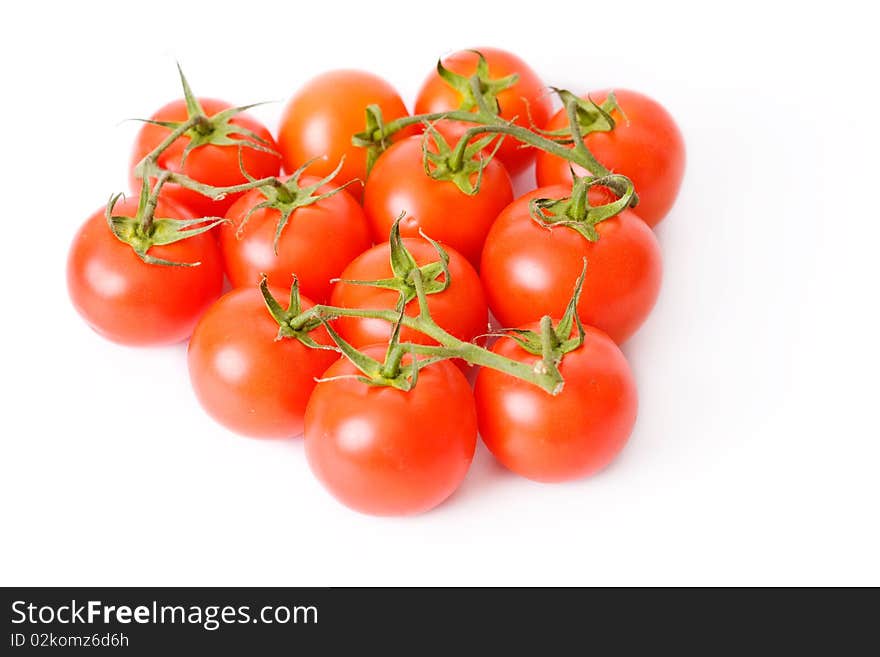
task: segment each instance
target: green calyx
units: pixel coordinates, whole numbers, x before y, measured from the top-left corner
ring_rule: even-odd
[[[269,290],[267,277],[263,274],[259,287],[267,308],[271,316],[279,324],[279,330],[275,340],[287,338],[297,339],[305,345],[312,348],[337,351],[334,347],[318,343],[311,337],[310,333],[322,324],[322,320],[316,317],[310,318],[298,325],[293,321],[298,318],[302,312],[302,308],[298,280],[295,276],[290,290],[290,295],[287,310],[273,296]]]
[[[153,246],[166,245],[192,237],[208,231],[228,220],[218,217],[210,217],[185,220],[154,217],[159,191],[165,178],[160,176],[160,181],[151,194],[146,178],[143,182],[138,208],[134,217],[114,215],[112,211],[123,194],[117,194],[110,197],[105,210],[105,215],[109,228],[116,238],[129,245],[143,262],[154,265],[194,267],[200,262],[176,262],[154,257],[148,253]]]
[[[378,158],[390,145],[390,138],[386,133],[381,108],[375,104],[365,107],[365,130],[352,136],[352,144],[358,147],[366,149],[366,175],[368,176]]]
[[[180,164],[181,168],[191,152],[200,147],[210,144],[218,146],[235,146],[255,149],[280,157],[268,141],[249,129],[231,122],[236,115],[262,104],[258,103],[225,109],[211,116],[207,115],[191,89],[178,63],[178,69],[188,115],[187,120],[182,122],[160,121],[144,118],[143,122],[161,126],[174,131],[185,125],[190,126],[181,134],[189,140],[183,151]],[[135,171],[139,175],[143,175],[142,162]]]
[[[404,313],[404,304],[400,303],[398,309],[398,317],[383,360],[381,362],[358,350],[340,336],[328,322],[324,322],[325,327],[340,351],[362,373],[353,377],[369,386],[384,387],[391,387],[407,393],[417,385],[419,370],[444,358],[418,358],[413,345],[401,344],[399,339]],[[412,356],[407,364],[403,364],[403,357],[408,353]]]
[[[406,214],[402,213],[392,225],[389,237],[390,253],[390,260],[393,277],[375,280],[359,280],[341,279],[346,284],[366,286],[395,290],[401,295],[402,303],[407,304],[418,296],[415,272],[418,272],[423,291],[427,295],[439,293],[447,289],[450,283],[450,276],[448,267],[449,255],[441,245],[423,233],[420,235],[432,244],[438,253],[438,261],[419,266],[401,239],[399,224]]]
[[[319,189],[332,181],[342,168],[344,161],[344,157],[334,171],[324,178],[308,186],[300,186],[300,180],[304,172],[315,160],[310,160],[300,167],[285,181],[273,177],[268,184],[262,185],[258,188],[266,199],[250,208],[243,218],[237,229],[236,236],[240,237],[247,223],[255,211],[262,209],[274,209],[280,213],[274,237],[273,246],[276,256],[280,238],[294,211],[299,208],[311,205],[335,195],[358,180],[353,180],[327,192],[319,193]],[[260,182],[245,171],[239,156],[239,163],[242,173],[252,183]]]
[[[529,202],[529,213],[533,220],[545,227],[563,226],[576,231],[586,239],[592,242],[598,241],[599,236],[596,225],[618,214],[629,206],[634,194],[634,188],[631,180],[625,176],[614,174],[596,178],[592,177],[576,177],[572,171],[574,180],[571,196],[567,198],[556,199],[548,198],[535,198]],[[588,196],[590,188],[596,186],[625,190],[617,199],[607,204],[596,206],[590,205]]]
[[[580,139],[593,132],[606,132],[614,130],[616,122],[611,113],[616,111],[625,117],[622,109],[617,102],[616,97],[612,90],[600,106],[590,98],[584,99],[567,90],[552,88],[559,97],[568,115],[569,123],[565,128],[553,131],[542,130],[538,129],[539,133],[559,143],[568,144]]]
[[[476,112],[486,112],[497,115],[502,111],[496,96],[502,91],[510,88],[516,84],[519,78],[519,74],[514,74],[501,78],[491,79],[488,63],[483,54],[478,51],[472,51],[477,55],[478,59],[475,73],[470,76],[465,76],[452,72],[443,65],[442,60],[437,60],[437,74],[450,86],[458,92],[461,98],[461,102],[458,109],[462,111]]]
[[[514,340],[527,352],[542,357],[535,365],[544,374],[552,374],[562,381],[558,368],[565,354],[572,352],[583,345],[585,334],[584,328],[578,314],[577,309],[587,268],[587,262],[585,258],[582,271],[575,285],[574,290],[561,320],[554,326],[550,316],[543,316],[540,322],[540,332],[521,329],[508,329],[502,335]]]
[[[299,339],[306,345],[327,349],[308,338],[308,333],[323,325],[341,353],[355,365],[360,374],[345,375],[337,378],[352,378],[372,386],[392,387],[402,391],[410,391],[416,386],[421,368],[446,359],[460,359],[473,365],[491,368],[535,385],[552,395],[561,393],[564,382],[558,368],[565,354],[579,347],[583,339],[583,328],[576,315],[576,306],[584,276],[582,272],[569,308],[560,322],[554,327],[549,317],[542,319],[540,334],[516,329],[503,334],[517,341],[526,349],[542,357],[533,363],[508,358],[471,342],[462,341],[438,326],[431,316],[422,270],[417,268],[409,274],[415,288],[420,312],[413,317],[405,313],[406,303],[403,296],[398,299],[396,310],[381,308],[371,309],[316,305],[295,316],[299,301],[294,289],[289,307],[286,311],[272,299],[265,279],[261,285],[268,309],[280,326],[278,339],[288,337]],[[336,332],[331,322],[342,317],[367,318],[385,321],[394,328],[388,347],[381,362],[357,350]],[[432,339],[430,344],[399,342],[402,326]],[[575,325],[578,329],[576,338],[570,338]],[[411,358],[404,363],[407,354]]]
[[[481,186],[483,172],[499,149],[505,136],[492,134],[473,141],[464,135],[453,149],[431,123],[425,123],[426,128],[422,140],[423,165],[426,174],[433,179],[452,182],[464,193],[471,196],[477,194]],[[484,150],[495,140],[495,146],[488,155],[484,155]],[[434,142],[435,150],[430,149],[429,140]]]

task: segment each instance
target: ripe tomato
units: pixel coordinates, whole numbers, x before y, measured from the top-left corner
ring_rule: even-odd
[[[214,419],[234,432],[253,437],[278,438],[296,436],[302,432],[304,411],[316,380],[338,357],[334,352],[311,348],[292,338],[276,340],[279,327],[268,311],[258,288],[243,288],[230,291],[211,306],[196,326],[187,353],[190,377],[196,396],[203,407]],[[328,345],[333,343],[321,327],[310,334],[317,342]],[[289,295],[283,288],[271,289],[275,299],[283,299]],[[306,310],[314,304],[301,296],[302,309]]]
[[[496,97],[499,105],[501,118],[528,128],[533,123],[542,127],[550,116],[552,109],[551,99],[544,84],[534,71],[522,60],[512,53],[493,48],[477,48],[487,60],[490,78],[494,80],[518,73],[519,78],[516,84],[499,92]],[[461,94],[440,77],[435,69],[427,78],[418,94],[415,105],[415,114],[445,112],[459,109],[463,100]],[[515,139],[506,138],[500,148],[498,156],[512,175],[519,173],[533,161],[535,154],[533,149],[521,147]],[[442,60],[443,66],[453,72],[466,77],[475,74],[479,57],[475,52],[464,50],[456,52]],[[466,129],[473,125],[450,121],[441,121],[436,124],[437,129],[452,143],[457,141]]]
[[[125,345],[156,345],[177,343],[187,338],[204,310],[219,297],[222,289],[222,264],[216,240],[207,232],[170,244],[153,247],[148,253],[155,257],[183,263],[200,262],[199,266],[189,267],[146,264],[136,254],[129,245],[118,240],[109,228],[102,208],[94,213],[77,232],[70,248],[67,265],[68,290],[75,308],[92,328],[107,339]],[[159,200],[155,216],[179,219],[193,218],[186,211],[167,201]],[[138,203],[137,197],[118,202],[114,209],[114,216],[135,216]]]
[[[387,241],[393,222],[404,211],[406,215],[399,225],[402,236],[419,236],[419,228],[431,238],[456,249],[477,268],[479,264],[483,243],[492,223],[502,209],[513,200],[513,190],[509,176],[502,164],[494,159],[483,169],[480,188],[476,195],[468,196],[451,181],[433,179],[425,173],[422,156],[422,137],[414,136],[395,144],[379,157],[366,185],[364,199],[364,208],[375,242]]]
[[[444,291],[428,295],[428,308],[435,322],[445,330],[461,340],[470,341],[487,331],[488,312],[479,277],[473,268],[462,255],[452,249],[448,249],[449,260],[450,284]],[[399,297],[396,290],[350,284],[340,281],[334,286],[330,304],[347,308],[396,309]],[[390,339],[392,328],[386,321],[342,316],[333,324],[340,335],[356,347],[385,342]],[[376,280],[392,277],[389,243],[383,243],[370,249],[351,262],[342,273],[341,278],[351,280]],[[403,242],[419,266],[438,261],[439,257],[433,245],[420,238],[404,238]],[[433,345],[433,340],[413,330],[403,327],[400,336],[401,341]],[[406,305],[406,314],[410,316],[419,315],[418,299],[413,299]]]
[[[371,245],[367,224],[361,207],[345,190],[315,203],[294,210],[280,236],[277,256],[274,250],[276,227],[281,215],[277,209],[263,208],[252,213],[239,236],[237,231],[248,211],[266,199],[259,190],[251,190],[231,207],[226,216],[233,222],[220,227],[220,241],[226,272],[234,287],[256,286],[264,272],[271,284],[288,287],[293,273],[297,275],[302,293],[320,303],[326,302],[332,288],[331,279],[337,278],[348,263]],[[306,176],[299,182],[304,187],[316,183],[319,179]],[[334,187],[325,184],[315,194],[329,193]]]
[[[325,380],[317,385],[307,406],[305,418],[305,451],[311,469],[328,490],[342,503],[359,512],[376,515],[406,515],[424,512],[438,505],[457,489],[471,464],[475,448],[477,427],[473,396],[469,384],[459,369],[447,361],[430,364],[420,371],[417,385],[407,392],[389,387],[370,386],[350,376],[359,373],[347,359],[340,359],[324,373]],[[381,360],[386,346],[374,346],[365,350],[368,355]]]
[[[479,421],[480,434],[488,448],[503,465],[520,475],[540,482],[559,482],[585,477],[605,467],[621,451],[633,429],[637,412],[637,390],[626,359],[615,343],[604,333],[592,327],[585,327],[585,339],[582,346],[564,356],[559,368],[565,382],[561,392],[554,397],[535,386],[507,374],[486,368],[481,369],[476,379],[474,391]],[[541,358],[527,352],[511,339],[503,338],[494,343],[493,352],[531,365]],[[537,323],[524,328],[539,330]]]
[[[373,103],[380,107],[385,123],[408,115],[405,105],[393,87],[380,77],[367,72],[352,70],[336,70],[321,74],[305,84],[289,101],[282,116],[278,141],[285,169],[289,174],[310,160],[318,158],[308,169],[309,173],[321,177],[329,176],[345,156],[341,170],[333,182],[338,185],[357,179],[366,180],[366,150],[351,144],[352,136],[364,130],[366,125],[365,108]],[[409,127],[395,134],[391,139],[397,139],[415,132],[417,128]],[[362,193],[353,185],[351,191],[359,200]]]
[[[615,90],[615,96],[626,117],[615,111],[611,114],[616,120],[616,127],[611,132],[592,132],[584,138],[585,144],[601,163],[613,172],[625,175],[631,179],[640,198],[636,213],[651,226],[655,226],[671,209],[680,188],[685,168],[685,148],[683,138],[671,115],[657,102],[637,92],[625,90]],[[540,186],[571,183],[570,162],[541,151],[536,159],[536,177]],[[564,108],[554,116],[546,126],[547,130],[557,130],[568,125]],[[606,99],[607,91],[589,94],[598,105]],[[573,165],[579,177],[587,174],[583,168]]]
[[[189,138],[184,136],[174,141],[159,157],[158,163],[162,168],[183,174],[200,182],[216,187],[238,185],[248,182],[239,167],[239,146],[206,144],[191,151],[182,167],[180,162]],[[207,216],[222,216],[241,194],[230,194],[220,200],[212,200],[194,191],[169,183],[162,188],[163,197],[179,203],[192,210],[196,217]],[[171,131],[167,128],[151,124],[144,124],[137,136],[131,158],[130,173],[131,188],[136,194],[141,188],[141,180],[134,177],[134,167],[166,138]],[[276,175],[280,172],[280,159],[277,155],[253,148],[241,147],[241,159],[245,170],[253,177],[260,178]],[[246,113],[241,113],[231,118],[230,123],[252,131],[267,142],[266,148],[277,150],[274,140],[267,128]],[[159,109],[151,118],[158,121],[181,122],[186,121],[188,117],[185,101],[181,99],[172,102]],[[199,102],[208,117],[232,106],[226,102],[202,97]],[[237,138],[250,139],[245,135],[233,135]]]
[[[562,198],[570,195],[571,187],[560,185],[535,190],[516,200],[501,213],[489,233],[482,256],[481,277],[490,307],[498,320],[504,327],[513,327],[537,320],[544,315],[561,316],[570,298],[572,287],[583,269],[583,259],[587,258],[587,268],[578,308],[582,321],[606,332],[618,343],[622,343],[638,329],[652,309],[659,293],[662,271],[660,247],[652,231],[633,211],[627,210],[596,225],[599,241],[591,242],[571,228],[563,226],[543,227],[529,216],[529,201],[535,197]],[[595,188],[590,191],[590,200],[594,203],[603,198],[601,190]]]

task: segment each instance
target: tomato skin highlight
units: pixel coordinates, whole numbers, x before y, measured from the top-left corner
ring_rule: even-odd
[[[624,447],[632,431],[637,415],[637,391],[628,363],[617,345],[604,333],[592,327],[585,327],[585,341],[581,347],[565,355],[560,365],[560,371],[565,381],[563,389],[558,395],[552,396],[533,385],[498,371],[482,368],[477,377],[474,390],[482,439],[492,453],[505,467],[522,476],[540,482],[562,482],[586,477],[606,467]],[[492,348],[495,353],[526,363],[535,363],[541,358],[528,353],[511,339],[501,337]],[[539,330],[537,322],[524,328]]]
[[[199,147],[190,152],[184,165],[180,166],[183,151],[189,141],[188,136],[176,139],[159,157],[158,163],[162,168],[186,175],[199,182],[218,187],[238,185],[249,182],[239,168],[239,146],[221,146],[207,144]],[[190,209],[196,217],[209,216],[222,217],[230,206],[240,197],[241,193],[228,195],[223,199],[215,200],[172,183],[163,185],[161,192],[163,197]],[[171,131],[167,128],[145,123],[137,135],[132,153],[129,171],[131,189],[136,194],[140,192],[142,181],[134,176],[134,167],[167,137]],[[244,169],[256,179],[278,175],[282,161],[278,155],[244,146],[241,150],[241,157]],[[265,147],[277,151],[277,145],[268,129],[247,113],[240,113],[231,119],[231,123],[249,129],[266,141]],[[152,116],[152,120],[180,122],[186,121],[188,117],[185,100],[179,99],[165,105]],[[200,98],[199,102],[208,117],[233,106],[223,101],[209,98]],[[248,138],[244,135],[237,135],[244,140]]]
[[[167,245],[151,247],[149,254],[155,257],[183,263],[200,262],[196,267],[165,266],[144,263],[129,245],[118,240],[107,225],[104,207],[92,215],[77,231],[69,251],[66,271],[69,295],[77,311],[94,330],[107,339],[120,344],[134,346],[153,346],[179,343],[187,338],[201,315],[210,304],[220,296],[222,288],[222,264],[216,241],[209,232]],[[187,211],[161,199],[156,207],[156,218],[193,219]],[[136,216],[138,198],[128,198],[117,203],[113,214],[118,216]]]
[[[429,310],[434,321],[445,330],[461,340],[470,341],[488,330],[488,310],[479,277],[474,269],[461,254],[450,248],[446,251],[449,255],[450,284],[443,292],[427,295]],[[331,305],[358,309],[396,309],[399,297],[398,291],[374,287],[348,284],[343,280],[335,284],[331,298]],[[381,320],[347,317],[339,317],[333,325],[342,337],[357,347],[389,341],[392,331],[391,325]],[[351,262],[342,273],[341,278],[351,280],[376,280],[391,277],[390,246],[386,243],[374,246]],[[433,245],[421,238],[403,238],[404,244],[420,267],[440,259]],[[436,344],[431,338],[409,328],[401,327],[400,341],[422,344]],[[419,313],[418,299],[408,301],[405,311],[407,315],[414,317]]]
[[[626,90],[614,90],[618,103],[626,115],[626,119],[616,111],[611,114],[617,121],[614,131],[589,133],[584,139],[585,144],[597,159],[608,169],[631,178],[640,200],[634,211],[653,228],[668,214],[678,194],[684,174],[686,156],[683,137],[672,116],[659,103],[637,92]],[[539,186],[571,183],[570,162],[540,150],[536,160],[536,178]],[[546,130],[556,130],[569,125],[563,108],[546,125]],[[602,91],[588,94],[598,105],[605,101],[608,91]],[[587,172],[581,167],[573,164],[576,175],[583,176]]]
[[[488,63],[490,78],[497,79],[516,73],[520,76],[518,82],[513,86],[500,92],[497,97],[501,109],[500,117],[526,128],[530,128],[530,118],[534,125],[542,126],[548,121],[552,111],[551,97],[546,86],[528,64],[514,54],[497,48],[484,47],[475,49],[484,55]],[[435,69],[426,78],[417,97],[414,110],[416,114],[445,112],[458,109],[462,100],[458,91],[449,86],[439,75]],[[535,159],[535,149],[523,147],[514,139],[506,138],[500,147],[498,157],[512,175],[520,173]],[[444,66],[453,72],[466,76],[474,75],[479,57],[473,51],[463,50],[454,53],[442,60]],[[439,121],[434,125],[453,145],[466,130],[474,125],[452,121]]]
[[[463,374],[451,363],[444,361],[427,366],[420,371],[417,385],[409,393],[388,387],[370,386],[352,378],[323,381],[316,386],[306,410],[305,423],[305,452],[312,471],[335,498],[350,508],[370,515],[410,515],[424,512],[440,504],[458,488],[471,464],[476,444],[477,422],[472,392]],[[340,359],[327,370],[323,378],[354,375],[358,371],[348,360]],[[384,344],[365,349],[374,358],[381,359],[385,351]]]
[[[501,210],[513,200],[513,190],[509,175],[502,164],[494,159],[484,168],[479,192],[472,196],[465,194],[451,181],[435,180],[426,175],[423,164],[421,136],[414,136],[395,144],[378,158],[365,188],[364,207],[375,243],[387,241],[393,223],[402,211],[407,214],[400,223],[401,236],[418,238],[420,229],[430,238],[454,248],[467,258],[475,267],[479,267],[481,250],[490,226]]]
[[[316,160],[308,167],[308,173],[322,178],[332,173],[344,156],[342,168],[333,182],[336,186],[355,180],[366,180],[366,150],[351,144],[352,136],[366,129],[365,107],[376,103],[380,108],[385,122],[410,115],[396,90],[385,80],[369,72],[354,70],[335,70],[318,75],[300,88],[287,104],[281,118],[278,145],[283,158],[285,172],[291,173],[311,160]],[[416,127],[408,127],[392,136],[393,141],[415,133]],[[362,189],[352,186],[351,193],[359,201],[362,195]]]
[[[227,276],[234,287],[256,286],[265,272],[271,285],[290,287],[293,273],[297,275],[302,293],[320,304],[328,300],[332,286],[331,279],[337,278],[348,263],[372,245],[362,207],[345,190],[311,205],[298,208],[291,214],[278,242],[278,255],[274,251],[274,238],[280,212],[274,209],[263,208],[251,214],[240,236],[236,234],[248,210],[266,199],[259,190],[251,190],[230,208],[226,216],[232,222],[219,228],[220,244]],[[299,181],[303,187],[316,183],[318,178],[305,176]],[[318,194],[332,191],[333,185],[325,185],[318,189]]]
[[[535,197],[560,198],[570,195],[570,187],[560,185],[535,190],[518,199],[504,210],[493,225],[482,253],[481,277],[490,308],[502,327],[513,327],[535,321],[545,315],[562,316],[586,257],[587,267],[578,309],[581,320],[604,331],[620,344],[630,337],[649,315],[659,294],[662,276],[662,259],[659,244],[653,232],[633,211],[627,210],[596,225],[600,240],[592,243],[572,229],[564,226],[542,227],[529,216],[528,202]],[[600,189],[592,189],[589,200],[594,204],[608,199]]]
[[[259,288],[241,288],[229,292],[212,305],[196,326],[187,351],[188,369],[195,394],[203,408],[218,422],[236,433],[255,438],[284,438],[302,434],[304,412],[316,380],[337,358],[336,352],[309,348],[293,338],[276,340],[278,325],[268,312]],[[333,345],[329,336],[323,328],[312,331],[311,336],[319,343]],[[270,290],[279,302],[289,297],[289,290],[275,288]],[[302,309],[306,310],[315,304],[301,296]]]

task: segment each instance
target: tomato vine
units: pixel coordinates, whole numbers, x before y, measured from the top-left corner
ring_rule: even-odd
[[[319,304],[301,311],[296,281],[291,290],[291,300],[286,310],[272,296],[265,276],[259,286],[269,312],[279,325],[279,339],[296,339],[311,348],[328,348],[311,338],[310,333],[323,325],[341,352],[355,364],[364,383],[409,390],[416,384],[419,368],[443,359],[460,359],[472,365],[490,368],[529,382],[555,396],[565,385],[558,367],[565,354],[583,344],[584,335],[576,309],[587,264],[586,260],[563,318],[555,326],[549,316],[541,319],[539,332],[515,331],[503,334],[542,358],[533,366],[513,360],[473,343],[460,340],[439,326],[429,314],[427,295],[442,292],[449,284],[448,258],[442,246],[423,234],[437,249],[438,262],[419,268],[399,237],[399,217],[390,234],[393,280],[360,281],[356,283],[391,288],[401,292],[398,309],[358,309]],[[596,237],[593,225],[639,202],[629,179],[605,169],[584,144],[582,136],[590,131],[614,129],[614,122],[608,111],[617,107],[612,96],[603,106],[588,103],[566,91],[556,90],[570,119],[568,129],[552,132],[526,127],[501,118],[494,94],[516,81],[516,75],[492,81],[484,57],[478,53],[477,71],[468,78],[449,72],[438,62],[439,75],[462,94],[462,107],[451,111],[408,116],[384,122],[378,104],[366,107],[366,129],[352,136],[353,145],[367,149],[367,174],[394,134],[414,125],[426,126],[424,140],[435,139],[437,153],[423,147],[426,176],[453,181],[464,194],[476,193],[485,161],[481,154],[496,139],[495,150],[506,137],[564,159],[589,171],[592,175],[575,181],[572,199],[537,199],[532,206],[534,219],[569,226],[593,241]],[[116,238],[130,245],[144,262],[159,266],[198,266],[194,263],[171,262],[149,256],[151,246],[172,243],[209,230],[228,220],[218,216],[183,221],[154,216],[162,187],[170,182],[217,201],[228,195],[259,188],[267,199],[256,207],[274,207],[282,211],[276,233],[276,242],[294,210],[338,192],[346,185],[321,195],[315,191],[334,177],[330,175],[317,185],[300,188],[297,183],[308,162],[285,183],[275,176],[254,179],[245,171],[240,158],[243,147],[272,152],[259,136],[228,121],[254,105],[229,108],[208,117],[179,71],[189,118],[179,123],[158,123],[169,130],[168,136],[135,166],[135,175],[143,180],[135,218],[112,215],[119,195],[110,198],[105,216]],[[213,186],[160,166],[158,157],[180,138],[189,138],[182,160],[193,150],[207,144],[239,147],[239,166],[248,182],[229,186]],[[341,317],[380,319],[395,327],[384,361],[380,363],[349,344],[333,329],[332,321]],[[452,147],[432,128],[434,122],[443,120],[471,125]],[[617,195],[617,201],[593,208],[586,200],[586,191],[595,184],[607,187]],[[399,341],[400,327],[410,328],[434,340],[435,345]],[[413,298],[418,299],[418,315],[405,315],[404,304]],[[401,364],[406,353],[414,355],[407,365]]]

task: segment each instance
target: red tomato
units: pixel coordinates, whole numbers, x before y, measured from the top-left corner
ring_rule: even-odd
[[[297,275],[302,293],[320,304],[329,298],[332,285],[331,279],[337,278],[348,263],[372,244],[361,206],[344,190],[330,197],[294,210],[280,236],[277,256],[274,249],[276,227],[281,215],[278,210],[263,208],[252,213],[239,237],[237,230],[248,211],[266,199],[259,190],[251,190],[231,207],[226,215],[233,223],[224,225],[220,231],[220,241],[226,272],[234,287],[256,286],[265,272],[271,284],[286,287],[290,285],[293,273]],[[299,182],[304,187],[316,183],[319,179],[306,176]],[[326,185],[317,190],[317,194],[329,192],[334,186]]]
[[[362,181],[366,179],[366,151],[350,143],[353,136],[366,128],[365,108],[373,103],[380,107],[385,123],[408,115],[405,105],[393,87],[380,77],[367,72],[352,70],[335,70],[317,76],[304,85],[287,104],[281,120],[278,142],[285,169],[289,174],[310,160],[318,158],[308,169],[309,173],[322,177],[329,175],[346,157],[341,170],[333,182],[336,186],[357,179]],[[415,133],[416,128],[410,127],[395,134],[392,140]],[[352,185],[352,194],[359,200],[362,192]]]
[[[586,257],[587,267],[578,309],[582,321],[606,332],[618,343],[622,343],[638,329],[652,309],[659,293],[662,271],[660,247],[652,231],[633,211],[627,210],[596,225],[600,238],[592,243],[573,229],[563,226],[543,227],[529,216],[528,202],[535,197],[561,198],[569,195],[572,188],[560,185],[537,189],[518,199],[501,213],[489,233],[482,256],[481,277],[490,307],[498,321],[505,327],[512,327],[538,320],[545,315],[562,316]],[[601,191],[594,188],[589,194],[592,203],[604,198]]]
[[[447,360],[420,369],[417,386],[407,392],[389,387],[372,386],[350,377],[359,373],[347,359],[340,359],[326,371],[323,378],[346,377],[321,382],[317,385],[307,406],[305,418],[305,450],[310,467],[321,482],[340,502],[359,512],[376,515],[406,515],[424,512],[438,505],[457,489],[471,464],[476,444],[477,424],[472,392],[463,374]],[[365,349],[373,358],[380,359],[385,355],[385,345]]]
[[[404,211],[406,215],[399,225],[402,236],[419,236],[419,228],[431,238],[456,249],[478,268],[483,243],[492,223],[502,209],[513,200],[513,190],[509,176],[503,165],[493,158],[483,170],[479,192],[472,196],[465,194],[452,181],[436,180],[427,175],[423,167],[421,137],[415,136],[395,144],[378,159],[365,188],[364,207],[375,242],[387,241],[393,222]]]
[[[614,131],[589,133],[584,139],[585,144],[600,162],[614,173],[623,174],[631,179],[640,199],[635,212],[651,226],[655,226],[671,209],[680,188],[685,168],[685,148],[682,135],[669,113],[657,102],[637,92],[625,90],[615,90],[616,98],[626,117],[616,111],[611,114],[616,120]],[[536,168],[537,183],[541,186],[570,183],[572,179],[568,161],[542,151],[537,155]],[[545,127],[549,130],[557,130],[568,125],[564,109],[559,111]],[[598,105],[606,99],[607,91],[589,94]],[[580,177],[587,173],[584,169],[575,164],[574,169]]]
[[[203,408],[217,421],[234,432],[253,437],[278,438],[296,436],[302,432],[304,412],[316,380],[338,357],[334,352],[311,348],[292,338],[276,340],[279,327],[268,311],[258,288],[231,290],[211,306],[196,326],[188,348],[188,366],[193,389]],[[319,344],[333,344],[325,330],[321,328],[310,334]],[[275,298],[281,300],[290,295],[283,288],[271,289]],[[315,304],[301,297],[303,311]]]
[[[238,185],[248,182],[239,167],[239,146],[206,144],[191,151],[182,167],[180,163],[184,149],[189,141],[189,137],[180,137],[160,155],[158,163],[162,168],[183,174],[197,181],[216,187]],[[196,216],[222,216],[241,194],[230,194],[220,200],[212,200],[196,192],[169,183],[162,188],[163,197],[179,203],[192,210]],[[131,189],[137,194],[141,188],[141,180],[134,177],[134,167],[166,138],[171,131],[167,128],[145,123],[137,135],[131,159],[130,173]],[[246,171],[256,179],[276,175],[280,172],[280,159],[277,155],[253,148],[243,147],[241,151],[241,160]],[[247,129],[258,135],[267,142],[267,149],[278,150],[268,129],[245,112],[231,118],[230,123]],[[188,117],[185,101],[181,99],[168,103],[150,118],[159,121],[184,122]],[[208,117],[232,106],[226,102],[201,97],[199,101]],[[245,135],[233,135],[237,138],[250,139]]]
[[[501,463],[514,472],[530,479],[543,482],[559,482],[580,478],[594,473],[608,465],[622,449],[631,434],[637,414],[637,393],[634,380],[624,355],[609,337],[595,328],[585,327],[585,340],[582,346],[564,356],[559,368],[565,382],[561,392],[554,397],[534,385],[497,371],[482,367],[477,377],[474,391],[478,414],[480,434],[488,448]],[[494,343],[493,352],[531,365],[541,358],[527,352],[511,339],[503,338]],[[536,323],[525,327],[538,331]]]
[[[171,244],[151,247],[149,254],[155,257],[181,263],[201,262],[198,266],[188,267],[145,264],[127,244],[120,241],[108,228],[103,208],[94,213],[78,231],[70,248],[67,265],[68,290],[75,308],[92,328],[107,339],[125,345],[156,345],[177,343],[187,338],[201,315],[210,304],[220,296],[222,285],[222,265],[216,240],[207,232]],[[166,201],[159,201],[155,215],[160,218],[188,219],[192,217],[182,209]],[[135,216],[138,203],[137,197],[118,202],[114,209],[114,216]]]
[[[428,295],[428,308],[435,322],[445,330],[461,340],[470,341],[487,331],[488,312],[479,277],[473,268],[462,255],[452,249],[448,249],[449,259],[450,284],[444,291]],[[347,308],[396,309],[399,297],[398,291],[381,288],[348,284],[341,281],[334,286],[330,304]],[[341,317],[333,324],[341,336],[357,347],[389,341],[392,330],[391,325],[381,320]],[[340,278],[352,280],[376,280],[392,277],[389,243],[376,246],[360,255],[343,272]],[[438,261],[439,257],[433,245],[420,238],[404,238],[403,242],[419,266]],[[401,328],[400,341],[433,345],[433,340],[411,329]],[[407,304],[406,315],[418,316],[418,299],[413,299]]]
[[[516,124],[528,128],[531,124],[543,126],[550,116],[552,109],[551,98],[544,83],[526,63],[514,54],[496,48],[477,48],[487,60],[491,80],[500,79],[516,73],[520,76],[516,84],[498,93],[497,98],[500,108],[500,117],[506,120],[515,120]],[[444,112],[459,109],[462,99],[460,93],[444,81],[435,70],[427,77],[416,99],[415,114]],[[533,149],[523,147],[514,139],[506,138],[497,155],[512,174],[519,173],[532,162],[535,154]],[[478,57],[473,51],[458,51],[442,60],[443,65],[456,74],[470,76],[476,72]],[[471,124],[451,121],[441,121],[435,126],[451,143],[456,141]]]

